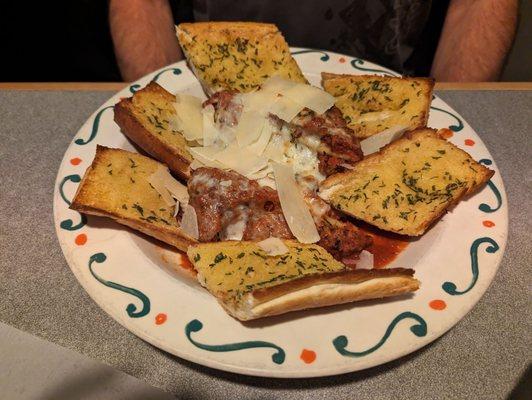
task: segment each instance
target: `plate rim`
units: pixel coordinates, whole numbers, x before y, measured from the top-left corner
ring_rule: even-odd
[[[67,252],[67,247],[61,240],[62,232],[59,223],[59,205],[57,194],[60,183],[65,174],[63,170],[67,168],[69,154],[75,144],[74,141],[81,131],[94,120],[95,116],[104,109],[122,93],[126,93],[135,85],[142,85],[142,82],[170,68],[186,68],[186,61],[182,60],[164,67],[141,78],[114,94],[92,113],[77,131],[66,149],[60,164],[54,185],[53,204],[53,214],[55,230],[61,249],[69,267],[90,298],[114,320],[141,339],[175,356],[200,365],[215,369],[244,375],[279,378],[298,378],[319,377],[339,375],[376,367],[401,358],[408,354],[415,353],[421,348],[428,345],[446,333],[465,317],[480,300],[492,284],[503,259],[508,239],[508,203],[504,183],[498,167],[488,148],[484,145],[486,153],[492,161],[492,165],[499,176],[498,185],[503,202],[500,210],[505,223],[502,240],[498,238],[499,250],[495,260],[489,264],[495,264],[493,275],[485,287],[474,299],[463,303],[462,311],[453,313],[445,328],[421,338],[412,346],[405,346],[402,351],[390,358],[386,357],[384,361],[377,359],[361,367],[356,363],[349,363],[335,368],[327,367],[319,369],[303,369],[291,371],[282,370],[272,373],[272,369],[260,369],[220,362],[209,358],[203,358],[193,350],[189,352],[184,349],[176,350],[157,338],[151,335],[149,331],[141,329],[134,324],[128,323],[129,319],[125,314],[118,316],[109,305],[94,293],[87,284],[87,279],[74,267],[75,263],[72,253]],[[333,52],[304,48],[290,48],[295,52],[302,51],[315,52],[355,60],[358,58]],[[387,71],[392,71],[367,61],[361,60],[371,66],[375,66]],[[440,98],[435,96],[451,110],[456,111]],[[471,128],[476,135],[480,136]]]

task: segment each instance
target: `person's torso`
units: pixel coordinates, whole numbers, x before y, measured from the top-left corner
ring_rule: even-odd
[[[259,1],[255,0],[192,0],[193,17],[195,21],[255,21],[275,23],[279,28],[291,46],[330,50],[366,59],[378,63],[407,74],[424,75],[428,74],[449,0],[329,0],[325,1],[305,0],[294,1],[278,0]],[[180,1],[181,7],[187,1]]]

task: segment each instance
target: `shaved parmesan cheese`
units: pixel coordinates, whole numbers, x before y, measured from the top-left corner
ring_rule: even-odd
[[[238,214],[238,218],[231,223],[227,225],[222,233],[221,240],[232,240],[241,241],[243,237],[245,229],[247,224],[249,211],[248,207],[244,205],[239,205],[235,210]]]
[[[191,141],[203,139],[203,117],[201,112],[202,108],[201,106],[202,102],[199,98],[193,96],[182,94],[176,94],[176,103],[173,104],[177,117],[177,122],[179,129],[183,134],[187,140]]]
[[[285,141],[282,135],[275,133],[271,138],[263,153],[263,156],[271,160],[276,162],[283,163],[285,160],[284,154],[285,150]]]
[[[306,107],[319,114],[323,114],[335,104],[335,97],[321,89],[310,85],[298,84],[282,93],[283,95],[304,107]]]
[[[300,103],[296,102],[289,98],[284,96],[277,97],[279,98],[270,106],[270,113],[277,116],[283,121],[290,122],[304,107]]]
[[[374,255],[366,250],[362,250],[360,254],[359,253],[359,258],[356,264],[356,269],[373,269],[374,267]]]
[[[384,120],[389,118],[394,114],[390,111],[381,111],[377,112],[372,112],[366,113],[357,118],[357,123],[366,122],[371,122],[380,120]]]
[[[265,117],[259,113],[255,111],[248,111],[244,110],[241,115],[237,126],[236,127],[236,138],[240,147],[244,147],[258,140],[261,134],[265,121]]]
[[[293,170],[291,166],[277,163],[272,163],[276,184],[283,214],[292,233],[300,243],[314,243],[319,241],[320,237],[311,214],[305,201],[300,189],[295,180]]]
[[[199,231],[196,210],[190,205],[188,204],[183,206],[183,215],[181,221],[180,226],[184,233],[197,240],[199,237]]]
[[[269,256],[275,256],[285,254],[289,252],[288,248],[281,239],[275,237],[271,237],[257,243],[258,247],[265,251]]]
[[[175,179],[168,173],[168,179],[164,183],[165,187],[176,200],[183,204],[188,204],[189,199],[189,195],[187,187],[182,184]]]
[[[214,117],[215,111],[213,105],[209,105],[201,110],[202,115],[203,127],[203,146],[210,146],[214,144],[218,136],[218,130],[215,124]]]
[[[153,174],[149,176],[147,180],[151,185],[160,195],[163,200],[167,205],[172,206],[175,204],[175,201],[168,190],[165,186],[166,179],[166,174],[170,175],[169,174],[168,169],[160,165],[157,170]]]
[[[285,98],[300,105],[300,110],[305,107],[306,107],[319,114],[322,114],[334,105],[335,99],[333,96],[321,89],[307,84],[296,83],[277,76],[273,76],[264,82],[262,86],[262,90],[281,94]],[[284,120],[288,122],[291,120]],[[275,114],[272,110],[271,112]]]
[[[241,100],[244,110],[253,111],[257,111],[262,113],[266,115],[270,105],[278,98],[277,93],[263,90],[258,91],[245,93],[237,96],[241,96]]]
[[[276,93],[282,93],[299,84],[295,82],[283,78],[278,75],[275,75],[270,77],[263,83],[261,87],[261,91],[265,92]]]
[[[206,165],[195,159],[190,163],[189,167],[191,170],[195,170],[201,167],[203,167]]]
[[[271,122],[269,118],[268,118],[263,121],[262,129],[259,137],[257,141],[249,145],[248,148],[251,152],[259,156],[263,154],[266,147],[270,141],[272,135],[276,129],[274,125]]]
[[[318,192],[319,197],[326,201],[328,201],[333,194],[337,191],[342,189],[345,186],[342,184],[335,184],[337,185],[333,185],[328,188],[321,190],[320,188],[319,194]]]
[[[215,155],[221,150],[217,147],[213,146],[209,146],[205,147],[191,147],[188,149],[194,159],[202,163],[204,166],[223,169],[223,167],[220,163],[215,160]]]
[[[215,159],[225,166],[225,167],[233,170],[243,175],[247,175],[252,174],[264,168],[268,165],[268,161],[266,158],[257,156],[245,148],[240,148],[234,143],[215,155]]]
[[[404,132],[408,127],[403,125],[397,125],[367,138],[360,142],[362,152],[364,156],[377,152],[383,147],[401,137]]]

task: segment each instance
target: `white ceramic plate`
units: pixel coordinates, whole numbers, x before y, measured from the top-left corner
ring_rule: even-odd
[[[79,130],[66,152],[58,173],[54,196],[54,217],[58,238],[66,259],[77,279],[93,299],[112,317],[136,335],[158,347],[185,359],[214,368],[252,375],[275,377],[306,377],[332,375],[359,370],[387,362],[412,352],[431,342],[455,325],[475,304],[487,289],[496,272],[505,248],[508,222],[506,197],[499,171],[481,139],[459,114],[437,97],[433,101],[428,125],[435,128],[450,128],[454,135],[449,139],[497,172],[482,191],[460,204],[423,237],[410,245],[390,266],[413,267],[422,287],[413,296],[381,301],[370,301],[288,314],[243,324],[227,315],[212,296],[179,267],[181,254],[108,220],[83,216],[68,207],[83,174],[92,161],[97,144],[135,150],[113,121],[112,107],[120,98],[127,97],[153,79],[172,93],[183,92],[203,96],[200,86],[183,61],[146,76],[112,97],[95,112]],[[293,48],[294,57],[311,83],[319,85],[321,71],[355,74],[373,73],[395,75],[392,71],[359,59],[328,52]]]

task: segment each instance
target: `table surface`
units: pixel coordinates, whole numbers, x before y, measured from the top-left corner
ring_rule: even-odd
[[[509,201],[510,229],[508,244],[500,269],[488,291],[474,309],[449,332],[428,346],[396,361],[364,371],[326,378],[285,380],[241,376],[204,367],[180,359],[157,349],[133,335],[101,310],[89,297],[77,282],[63,256],[55,235],[52,213],[53,185],[63,154],[75,133],[90,114],[114,93],[92,84],[85,86],[19,86],[15,91],[12,83],[0,86],[0,138],[0,173],[1,178],[0,215],[0,321],[19,329],[109,365],[183,398],[270,398],[303,399],[310,398],[391,399],[506,398],[518,383],[531,359],[532,310],[529,290],[532,260],[529,241],[530,223],[531,156],[528,130],[532,116],[532,91],[526,91],[528,85],[501,90],[478,87],[474,90],[445,91],[437,93],[461,114],[475,129],[489,148],[503,176]]]

